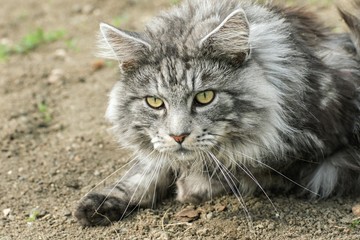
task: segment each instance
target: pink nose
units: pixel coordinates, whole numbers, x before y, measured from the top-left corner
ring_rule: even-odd
[[[184,141],[187,136],[189,136],[189,134],[183,134],[179,135],[170,135],[176,142],[180,144]]]

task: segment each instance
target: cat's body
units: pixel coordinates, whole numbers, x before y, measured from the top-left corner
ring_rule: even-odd
[[[144,33],[133,33],[118,30],[102,23],[101,28],[107,48],[120,63],[122,74],[111,93],[107,116],[114,126],[114,132],[120,144],[134,152],[134,165],[115,185],[89,194],[81,201],[75,215],[83,225],[103,225],[126,216],[127,212],[138,206],[148,207],[170,194],[175,181],[177,199],[181,201],[200,202],[229,192],[238,195],[274,189],[285,191],[296,188],[312,196],[325,197],[337,194],[360,194],[360,13],[360,0],[354,0],[351,12],[346,6],[340,11],[353,33],[335,34],[320,25],[313,15],[301,9],[263,6],[245,1],[189,0],[180,6],[163,14],[150,23]]]

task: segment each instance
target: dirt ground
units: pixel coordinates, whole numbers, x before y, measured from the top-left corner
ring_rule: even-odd
[[[96,37],[99,22],[104,21],[127,29],[138,30],[142,28],[147,19],[160,10],[174,4],[174,0],[158,0],[154,1],[138,0],[77,0],[50,0],[46,1],[28,0],[0,0],[0,43],[16,45],[25,36],[39,28],[46,32],[62,30],[64,36],[54,42],[40,44],[36,49],[25,54],[12,54],[0,63],[0,240],[21,239],[360,239],[360,226],[356,222],[352,207],[359,199],[333,199],[317,202],[300,199],[290,196],[270,196],[272,203],[264,196],[246,198],[247,214],[235,197],[228,196],[196,206],[186,205],[167,201],[154,210],[140,210],[125,220],[106,227],[82,228],[72,216],[76,202],[92,188],[103,181],[111,182],[122,173],[116,172],[128,159],[127,153],[119,150],[112,136],[106,131],[110,127],[103,117],[107,102],[107,95],[119,74],[115,63],[101,61],[94,57]],[[309,1],[320,14],[339,29],[342,24],[329,1]],[[176,213],[187,208],[198,218],[189,223],[176,217]],[[106,177],[115,172],[112,178]]]

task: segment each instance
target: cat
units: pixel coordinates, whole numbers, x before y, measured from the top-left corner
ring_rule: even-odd
[[[88,194],[81,200],[74,215],[83,226],[106,225],[119,220],[130,214],[137,207],[150,207],[173,193],[180,202],[199,203],[221,195],[232,193],[238,197],[259,192],[265,194],[269,191],[296,192],[310,197],[325,198],[337,195],[360,195],[360,0],[343,1],[338,4],[340,14],[350,29],[350,33],[334,33],[318,21],[315,15],[303,8],[287,7],[242,0],[186,0],[179,5],[161,14],[149,23],[143,33],[124,31],[104,23],[100,25],[103,53],[105,57],[118,60],[121,74],[110,94],[106,117],[113,125],[112,129],[121,146],[130,150],[134,153],[133,165],[115,184]]]

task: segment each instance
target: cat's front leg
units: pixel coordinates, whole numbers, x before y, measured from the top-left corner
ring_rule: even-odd
[[[172,181],[172,175],[168,167],[164,166],[158,162],[141,162],[139,161],[114,185],[90,193],[83,198],[77,207],[75,214],[75,216],[82,226],[107,225],[114,221],[117,221],[127,216],[137,207],[149,207],[156,203],[158,200],[165,196]]]
[[[181,202],[199,203],[202,202],[213,199],[213,198],[221,195],[229,191],[226,184],[223,184],[220,180],[210,176],[205,175],[201,173],[194,173],[188,174],[184,173],[179,178],[176,183],[177,187],[177,200]]]

